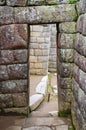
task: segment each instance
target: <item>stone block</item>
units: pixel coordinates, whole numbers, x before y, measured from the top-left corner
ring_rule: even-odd
[[[30,74],[31,74],[34,75],[32,74],[41,75],[46,75],[48,73],[48,69],[31,69]]]
[[[77,22],[77,31],[81,33],[86,36],[86,13],[81,15],[80,15]]]
[[[0,5],[4,5],[5,4],[5,0],[0,0]]]
[[[39,62],[35,63],[34,64],[34,69],[42,69],[43,67],[42,63],[37,63]]]
[[[27,0],[13,0],[15,1],[11,0],[6,0],[8,6],[26,6],[26,4]]]
[[[60,76],[64,78],[72,77],[73,75],[73,64],[69,63],[60,63],[58,68]]]
[[[59,29],[61,33],[75,33],[76,31],[76,22],[63,22],[65,23],[60,23],[59,25]]]
[[[60,99],[59,98],[60,103],[59,101],[59,111],[63,111],[63,112],[67,110],[70,110],[71,106],[72,105],[68,102],[65,102]]]
[[[76,57],[74,59],[76,60],[74,60],[77,66],[79,66],[79,68],[85,72],[86,72],[86,58],[78,53],[76,52],[74,57]]]
[[[81,70],[79,72],[79,82],[80,86],[85,93],[86,93],[86,73]]]
[[[86,13],[86,0],[79,0],[81,1],[77,2],[77,8],[78,14],[81,14]]]
[[[9,107],[12,107],[13,106],[13,102],[12,95],[10,94],[0,94],[0,107],[1,109]]]
[[[0,81],[7,80],[9,79],[9,76],[7,70],[7,66],[1,65],[0,68]]]
[[[0,6],[0,25],[7,24],[5,25],[9,24],[14,23],[14,12],[12,7],[6,6]],[[3,0],[2,2],[4,2]],[[1,30],[0,32],[2,32]],[[3,35],[3,34],[2,33],[2,35]],[[0,41],[1,41],[1,40],[0,39]]]
[[[29,0],[28,3],[28,5],[42,5],[46,3],[45,0]]]
[[[17,93],[26,92],[27,90],[27,80],[13,80],[9,81],[3,81],[1,85],[0,86],[0,92],[3,93]]]
[[[66,62],[69,63],[67,62],[72,63],[74,62],[74,49],[58,49],[58,54],[60,62]]]
[[[73,49],[74,45],[75,38],[75,34],[69,34],[61,33],[59,34],[58,43],[58,47],[64,49]]]
[[[25,128],[22,130],[51,130],[51,128],[44,126],[35,126],[31,127]]]
[[[75,49],[82,55],[86,57],[86,37],[80,34],[77,34],[76,37],[75,45]]]
[[[72,87],[72,78],[64,78],[58,77],[58,79],[60,83],[59,83],[61,88],[64,89],[71,89]]]
[[[30,60],[29,58],[30,63],[36,63],[37,61],[37,56],[30,56]]]
[[[25,93],[14,93],[16,94],[12,94],[13,103],[14,107],[24,107],[28,105],[28,103],[27,94]]]
[[[72,21],[74,20],[76,16],[75,6],[73,3],[72,5],[68,4],[64,4],[60,5],[56,6],[58,7],[50,6],[42,6],[28,7],[24,7],[16,8],[14,9],[15,19],[15,23],[27,23],[31,24],[34,23],[32,24],[36,23],[34,24],[41,23],[46,23],[59,22],[68,21]]]
[[[1,26],[0,29],[0,41],[1,49],[23,49],[27,48],[27,42],[28,38],[27,31],[27,25],[23,24],[17,25],[19,24],[11,24],[13,25]]]
[[[68,125],[62,125],[60,126],[56,126],[56,130],[68,130]]]
[[[30,98],[30,102],[29,106],[31,111],[35,110],[40,104],[43,100],[44,98],[42,94],[34,94],[36,95],[32,95]]]
[[[0,51],[1,55],[0,60],[0,64],[9,64],[18,63],[22,63],[27,62],[27,50],[12,50],[14,51],[10,50],[2,50]]]
[[[9,76],[9,79],[23,79],[27,78],[27,72],[28,74],[27,68],[27,64],[16,64],[12,65],[8,65],[7,67],[7,71]]]
[[[21,130],[23,128],[20,126],[11,126],[7,128],[5,129],[7,130]]]
[[[45,1],[49,4],[56,4],[54,3],[61,4],[68,4],[69,2],[69,0],[47,0]]]
[[[48,56],[38,56],[37,59],[38,62],[47,62],[48,64],[48,58],[49,60]]]

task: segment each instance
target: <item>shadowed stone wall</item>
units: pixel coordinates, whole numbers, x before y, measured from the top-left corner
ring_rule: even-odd
[[[78,2],[75,7],[75,3],[72,3],[68,0],[51,0],[53,1],[47,0],[33,0],[28,1],[24,0],[15,0],[17,1],[9,0],[0,0],[0,113],[7,113],[11,112],[15,114],[15,113],[19,113],[28,114],[29,99],[28,88],[28,73],[29,69],[28,65],[29,47],[29,25],[34,24],[54,23],[59,24],[58,39],[58,67],[59,99],[59,110],[61,111],[70,109],[71,99],[73,100],[72,107],[72,112],[74,124],[77,130],[85,130],[86,128],[86,92],[86,56],[85,54],[86,52],[86,0],[82,0]],[[77,31],[75,28],[76,24],[75,22],[77,19],[77,11],[80,16],[77,23]],[[73,88],[73,95],[71,92]],[[76,30],[77,34],[75,36]],[[31,5],[35,5],[34,7]],[[75,51],[75,56],[74,54]]]

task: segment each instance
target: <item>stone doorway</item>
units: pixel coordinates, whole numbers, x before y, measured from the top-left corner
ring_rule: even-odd
[[[30,87],[29,91],[30,95],[30,102],[29,107],[30,105],[30,110],[32,111],[35,109],[37,109],[35,113],[36,115],[38,112],[38,115],[43,116],[49,115],[49,112],[52,111],[56,111],[58,110],[58,106],[57,99],[58,99],[57,92],[57,60],[57,43],[56,45],[57,31],[56,24],[43,24],[41,25],[31,25],[30,28],[30,48],[29,46],[30,54]],[[38,110],[37,107],[42,103],[40,102],[43,102],[41,106]],[[37,101],[36,99],[37,97]],[[33,111],[32,113],[34,113]],[[31,103],[32,102],[34,103]],[[44,115],[43,114],[44,112]]]

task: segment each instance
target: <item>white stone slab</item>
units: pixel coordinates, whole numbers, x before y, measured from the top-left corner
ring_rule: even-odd
[[[43,100],[44,98],[44,96],[40,94],[34,94],[36,95],[32,95],[30,98],[30,106],[29,104],[31,111],[32,111],[36,109],[40,104]]]
[[[36,93],[46,95],[47,84],[44,80],[44,82],[40,82],[37,86],[36,89]]]

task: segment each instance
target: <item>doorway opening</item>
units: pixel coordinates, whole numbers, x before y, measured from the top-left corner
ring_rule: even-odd
[[[29,53],[30,69],[30,81],[29,96],[30,94],[29,100],[30,98],[29,104],[30,110],[34,116],[48,116],[54,114],[54,115],[57,114],[58,108],[58,95],[57,78],[57,29],[56,24],[43,24],[39,25],[30,25],[30,43],[29,47],[30,55]]]

